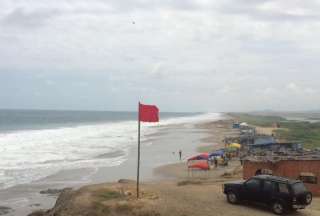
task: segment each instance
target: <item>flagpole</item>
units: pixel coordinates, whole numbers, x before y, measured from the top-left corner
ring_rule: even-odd
[[[140,103],[139,101],[138,108],[138,152],[137,167],[137,187],[136,185],[137,193],[137,200],[139,197],[139,186],[140,164],[140,127],[141,129],[140,124]]]

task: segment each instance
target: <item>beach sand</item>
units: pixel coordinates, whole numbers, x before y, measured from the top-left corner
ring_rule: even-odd
[[[67,187],[78,188],[85,185],[107,182],[114,182],[120,179],[135,179],[136,175],[136,148],[132,148],[128,160],[123,163],[119,166],[113,167],[104,167],[95,169],[89,168],[69,170],[64,170],[60,172],[29,184],[20,185],[0,191],[0,206],[12,208],[7,215],[14,216],[23,216],[37,209],[47,209],[53,207],[57,197],[57,194],[40,194],[40,191],[45,191],[49,189],[61,189]],[[162,126],[158,129],[156,133],[150,135],[142,142],[141,151],[141,180],[145,182],[168,178],[166,176],[153,173],[154,168],[169,164],[173,164],[179,162],[178,150],[182,149],[183,160],[197,152],[197,148],[201,146],[212,146],[217,145],[207,138],[212,136],[212,128],[205,125],[207,123],[197,124],[189,123],[191,124],[181,124]],[[217,140],[222,140],[220,136]]]

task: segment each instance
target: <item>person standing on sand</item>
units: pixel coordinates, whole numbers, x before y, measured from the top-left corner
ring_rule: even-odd
[[[218,165],[218,161],[216,157],[214,157],[214,163],[216,169]]]
[[[179,158],[181,162],[182,159],[182,150],[180,148],[179,153]]]

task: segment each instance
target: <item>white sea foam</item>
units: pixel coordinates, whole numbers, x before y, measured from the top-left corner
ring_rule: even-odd
[[[40,179],[53,174],[63,169],[86,168],[91,168],[110,166],[117,166],[124,162],[129,156],[130,148],[136,144],[137,132],[137,122],[133,121],[122,121],[124,122],[87,125],[72,127],[52,129],[34,130],[22,131],[0,134],[0,188],[6,188],[17,184],[26,183]],[[183,117],[166,119],[156,124],[143,124],[144,135],[154,133],[158,126],[164,126],[174,124],[191,123],[218,119],[222,117],[220,114],[214,113],[187,117]]]

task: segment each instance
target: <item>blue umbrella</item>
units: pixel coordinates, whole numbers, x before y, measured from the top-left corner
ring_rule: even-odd
[[[213,157],[222,156],[224,155],[224,150],[220,149],[222,150],[218,150],[209,154],[209,158]]]

